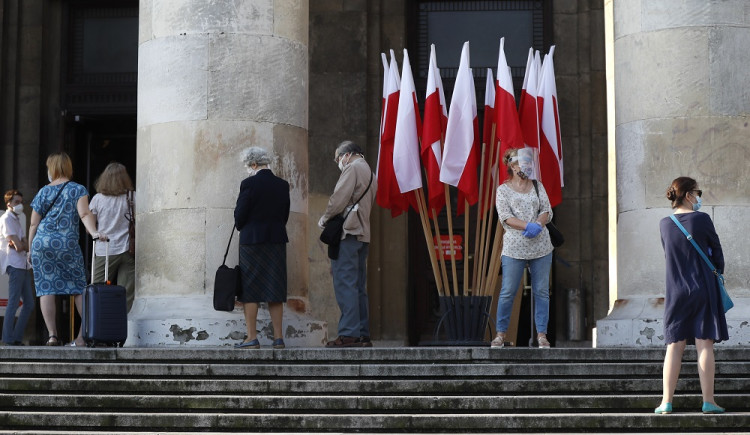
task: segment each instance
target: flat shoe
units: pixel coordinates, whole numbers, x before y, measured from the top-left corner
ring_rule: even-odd
[[[44,344],[47,346],[61,346],[62,344],[56,335],[52,335],[50,337],[49,335],[48,341]]]
[[[725,409],[714,404],[709,402],[703,402],[702,411],[705,414],[721,414],[725,412]]]
[[[275,339],[272,344],[272,347],[275,349],[281,349],[285,348],[285,344],[282,338],[278,338],[280,339]]]
[[[672,404],[669,402],[663,404],[656,408],[655,407],[654,413],[657,414],[670,414],[672,411]]]
[[[260,348],[260,344],[258,339],[257,338],[248,342],[242,342],[237,344],[233,347],[238,348],[254,349],[258,349]]]

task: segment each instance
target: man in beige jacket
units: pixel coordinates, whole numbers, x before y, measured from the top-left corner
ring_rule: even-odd
[[[377,182],[359,147],[351,141],[344,141],[335,150],[335,161],[341,170],[341,174],[328,203],[325,213],[319,221],[319,227],[324,227],[327,221],[335,215],[349,213],[344,223],[338,258],[331,260],[335,296],[341,312],[338,328],[338,338],[327,343],[326,347],[372,347],[369,329],[369,307],[366,289],[366,267],[370,237],[370,214],[377,190]]]

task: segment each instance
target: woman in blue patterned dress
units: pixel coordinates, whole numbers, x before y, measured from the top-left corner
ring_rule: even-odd
[[[95,238],[106,240],[106,236],[96,232],[96,220],[89,208],[88,193],[85,187],[69,180],[72,176],[72,161],[65,152],[51,154],[46,161],[49,183],[38,192],[31,204],[32,210],[29,234],[30,255],[36,289],[36,293],[40,298],[40,307],[50,337],[45,345],[54,346],[62,344],[57,336],[55,295],[75,295],[75,303],[81,315],[81,295],[86,285],[86,273],[79,243],[79,220],[83,223],[87,231]],[[71,345],[84,345],[80,329],[78,336]]]

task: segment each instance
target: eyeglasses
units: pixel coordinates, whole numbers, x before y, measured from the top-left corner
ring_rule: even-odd
[[[690,192],[696,192],[698,197],[702,197],[702,190],[698,189],[695,189]]]

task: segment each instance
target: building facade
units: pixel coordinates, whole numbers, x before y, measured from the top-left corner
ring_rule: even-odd
[[[318,345],[335,336],[338,314],[325,247],[318,239],[317,222],[338,177],[332,151],[345,138],[361,144],[373,169],[377,163],[383,72],[381,53],[393,48],[400,65],[402,48],[409,49],[418,89],[423,79],[425,42],[471,40],[476,83],[485,83],[481,73],[503,37],[510,48],[523,53],[531,46],[545,54],[554,43],[565,180],[562,204],[555,208],[556,223],[566,236],[566,244],[557,249],[552,278],[551,333],[558,345],[581,345],[595,339],[594,323],[601,318],[599,345],[659,345],[658,332],[645,342],[634,323],[657,324],[663,287],[663,256],[658,245],[657,217],[668,213],[667,201],[659,196],[673,177],[690,174],[717,194],[707,199],[726,247],[729,285],[738,302],[737,315],[746,313],[748,248],[728,234],[746,226],[739,217],[748,203],[741,186],[748,170],[740,164],[749,147],[740,139],[747,119],[747,99],[715,83],[740,79],[749,62],[738,43],[748,30],[742,2],[688,2],[681,22],[671,13],[667,1],[495,1],[235,0],[226,2],[133,0],[2,0],[1,7],[0,136],[2,140],[0,179],[4,188],[19,188],[29,201],[45,181],[44,160],[48,153],[65,149],[74,159],[75,180],[93,190],[93,181],[111,159],[127,164],[138,190],[137,216],[136,303],[130,315],[129,346],[226,345],[243,338],[243,313],[215,313],[210,306],[213,278],[230,234],[234,203],[244,171],[236,155],[247,145],[265,146],[278,157],[273,170],[292,185],[292,212],[288,226],[289,300],[285,313],[287,345]],[[439,322],[423,238],[413,213],[392,218],[388,210],[375,208],[367,278],[373,338],[389,344],[416,345],[430,341]],[[451,66],[460,56],[447,48],[438,54],[449,99]],[[585,333],[572,337],[568,319],[584,317]],[[526,58],[511,65],[518,95]],[[701,83],[702,97],[679,98],[681,89]],[[687,60],[666,66],[658,55],[668,46],[670,56]],[[697,55],[693,45],[678,43],[687,35],[705,44]],[[633,314],[621,308],[644,303],[655,308]],[[28,339],[39,342],[46,332],[41,321]],[[667,77],[685,68],[694,74],[670,82]],[[577,289],[583,297],[569,302],[570,289]],[[237,264],[236,245],[227,262]],[[614,35],[608,52],[607,25]],[[675,144],[696,144],[685,151]],[[609,73],[606,58],[614,52]],[[719,56],[727,46],[733,55]]]

